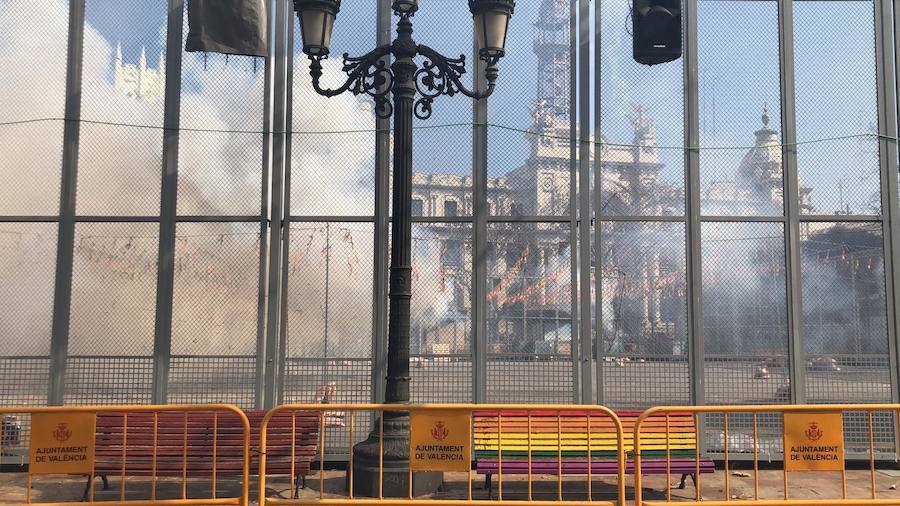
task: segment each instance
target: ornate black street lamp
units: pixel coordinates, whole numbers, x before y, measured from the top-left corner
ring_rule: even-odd
[[[349,91],[357,95],[366,94],[373,98],[377,115],[383,119],[394,115],[394,150],[392,240],[389,291],[388,364],[385,397],[387,403],[408,403],[410,399],[409,353],[411,282],[411,215],[413,115],[423,120],[431,117],[433,100],[441,95],[453,96],[458,93],[477,99],[487,98],[493,91],[498,74],[497,63],[504,55],[508,24],[514,9],[514,0],[469,0],[469,8],[473,16],[480,57],[486,64],[487,89],[481,94],[468,90],[460,81],[465,70],[465,57],[448,58],[414,41],[411,19],[418,9],[418,0],[393,0],[392,9],[399,18],[396,39],[389,45],[382,46],[361,57],[351,57],[345,53],[343,70],[348,76],[346,83],[335,89],[321,89],[322,60],[328,58],[334,21],[340,9],[340,0],[294,0],[302,32],[304,54],[308,54],[313,87],[317,93],[329,97]],[[386,413],[384,417],[383,494],[389,497],[406,496],[408,492],[409,418],[406,413]],[[379,437],[377,424],[369,438],[354,448],[354,493],[374,496],[378,495]],[[441,474],[419,474],[414,479],[414,494],[433,492],[440,484]],[[420,69],[413,60],[419,54],[426,59]],[[388,67],[384,58],[393,55],[393,61]]]

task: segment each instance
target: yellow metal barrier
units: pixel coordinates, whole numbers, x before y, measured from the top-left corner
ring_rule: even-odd
[[[810,505],[845,505],[856,506],[900,504],[900,497],[878,498],[875,467],[876,453],[873,420],[873,413],[890,413],[896,422],[900,404],[848,404],[844,405],[769,405],[747,406],[705,406],[701,407],[669,406],[651,408],[640,415],[634,427],[635,504],[639,506],[655,506],[675,502],[686,505],[717,506],[735,503],[771,506]],[[643,499],[642,455],[650,447],[663,452],[667,468],[671,467],[673,458],[669,444],[671,432],[670,419],[687,414],[692,415],[696,441],[701,441],[701,415],[715,415],[722,431],[722,450],[724,481],[723,496],[706,500],[702,494],[701,460],[699,452],[695,455],[696,470],[695,495],[693,500],[682,498],[673,501],[671,484],[666,476],[666,500],[647,500]],[[844,443],[843,416],[848,413],[862,413],[866,420],[869,469],[869,498],[848,498]],[[782,498],[760,499],[759,455],[761,450],[759,422],[762,414],[780,415],[781,426],[780,455],[782,462],[789,461],[782,465]],[[840,473],[841,479],[841,497],[829,499],[790,499],[789,475],[792,471]],[[728,456],[734,440],[745,444],[752,437],[753,481],[753,498],[732,498],[731,473]],[[729,414],[742,414],[747,427],[739,433],[733,428],[736,416],[732,416],[732,429],[729,435]],[[658,434],[664,434],[667,442],[662,447]],[[836,426],[841,428],[838,434],[830,434]],[[837,423],[819,423],[824,420]]]
[[[369,505],[386,506],[406,506],[419,503],[431,506],[455,506],[469,504],[492,504],[496,502],[527,502],[533,506],[586,505],[625,506],[625,465],[624,436],[621,422],[614,412],[605,407],[577,405],[516,405],[462,404],[428,405],[364,404],[295,404],[278,407],[267,413],[261,428],[259,495],[259,506],[297,506],[311,504],[325,506]],[[470,448],[477,451],[496,447],[498,490],[498,499],[476,498],[473,491],[474,470],[471,457],[465,464],[465,482],[464,499],[417,499],[413,497],[411,465],[408,470],[409,492],[405,498],[385,498],[382,489],[383,467],[379,467],[378,498],[361,498],[353,491],[353,445],[363,435],[357,426],[372,415],[381,422],[379,443],[383,451],[383,416],[385,412],[409,413],[411,417],[441,412],[467,417],[470,429],[474,429],[477,420],[490,425],[494,432],[490,435],[479,434],[474,430],[470,431]],[[291,499],[270,496],[267,492],[267,474],[272,474],[267,463],[269,456],[268,434],[272,420],[279,416],[282,425],[289,422],[291,427],[297,427],[299,417],[309,424],[309,414],[314,415],[318,428],[317,440],[319,489],[317,498]],[[617,478],[615,501],[592,500],[592,465],[585,465],[587,494],[584,500],[563,500],[563,475],[584,475],[580,470],[567,472],[563,465],[563,451],[579,451],[585,453],[584,462],[592,462],[592,451],[598,452],[599,445],[610,449],[613,456],[607,459]],[[339,430],[347,434],[339,438],[341,448],[349,448],[348,489],[341,497],[326,497],[324,488],[325,456],[330,433],[335,434]],[[539,470],[532,472],[532,449],[539,445],[556,448],[556,468],[547,474],[557,474],[556,500],[536,500],[533,496],[533,474],[540,474]],[[528,496],[516,499],[503,496],[504,475],[507,479],[511,473],[503,469],[503,448],[514,448],[521,453],[527,453],[527,469],[519,465],[518,472],[526,475]],[[291,489],[295,489],[294,448],[298,445],[296,431],[292,429],[290,441],[291,471]],[[601,425],[601,421],[611,432],[598,436],[590,424]],[[541,438],[523,435],[537,429],[539,424],[544,428]],[[517,433],[508,421],[510,416],[516,416],[519,428]],[[575,438],[581,424],[572,421],[583,420],[585,431]]]
[[[79,502],[37,502],[42,506],[77,506],[95,502],[95,477],[118,477],[119,489],[117,496],[96,501],[107,506],[247,506],[249,494],[250,450],[250,424],[245,413],[235,406],[219,404],[197,405],[159,405],[76,406],[0,408],[0,419],[4,420],[0,433],[0,456],[4,450],[3,445],[29,446],[29,463],[25,496],[19,500],[0,499],[3,505],[32,504],[32,487],[36,476],[80,475],[88,478],[83,500]],[[150,478],[149,498],[131,499],[127,497],[126,478],[135,476]],[[6,422],[11,414],[28,417],[30,441],[20,441],[9,434],[11,424]],[[188,478],[210,479],[209,495],[205,497],[188,497]],[[225,475],[240,478],[240,491],[228,497],[220,497],[219,479]],[[159,495],[181,495],[174,498],[159,498],[157,490],[163,478],[174,478],[180,490]]]

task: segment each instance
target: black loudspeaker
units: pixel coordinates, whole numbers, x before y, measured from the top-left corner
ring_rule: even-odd
[[[681,0],[633,0],[633,54],[634,60],[641,64],[652,65],[672,61],[682,57],[682,29]]]

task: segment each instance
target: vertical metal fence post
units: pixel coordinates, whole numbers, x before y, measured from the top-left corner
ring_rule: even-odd
[[[290,8],[286,17],[285,90],[284,133],[285,139],[284,153],[283,212],[281,243],[282,252],[281,283],[279,306],[279,336],[276,384],[276,405],[284,404],[286,381],[286,371],[287,357],[289,349],[288,344],[288,293],[290,250],[291,185],[292,153],[292,131],[294,52],[294,23]]]
[[[387,363],[387,272],[389,245],[389,231],[391,143],[391,118],[377,118],[375,140],[375,195],[373,275],[373,305],[374,309],[372,339],[371,396],[372,403],[383,403],[384,399]],[[389,44],[392,36],[391,15],[391,0],[377,0],[377,46]],[[385,65],[390,66],[390,57],[384,57]]]
[[[786,219],[786,274],[788,309],[789,355],[788,365],[790,377],[791,400],[795,403],[804,403],[806,397],[805,374],[806,370],[803,345],[801,265],[800,254],[799,178],[797,164],[796,135],[793,26],[792,0],[778,0],[779,20],[780,74],[783,157],[784,192],[784,208]]]
[[[275,45],[270,50],[274,55],[273,139],[272,164],[269,251],[267,322],[266,333],[264,408],[273,408],[277,402],[279,386],[277,382],[279,358],[280,316],[282,287],[281,282],[281,260],[282,252],[281,243],[284,224],[283,220],[286,113],[286,68],[285,37],[287,14],[287,0],[277,0],[275,18]]]
[[[896,87],[892,86],[894,73],[894,52],[893,9],[890,1],[882,0],[875,0],[876,36],[876,58],[879,122],[879,156],[881,176],[881,197],[884,252],[884,261],[886,308],[891,388],[891,403],[897,403],[900,399],[898,388],[898,335],[896,307],[897,296],[898,254],[898,236],[900,225],[898,221],[898,159],[897,140],[898,132]],[[893,422],[894,444],[895,453],[900,453],[898,424]]]
[[[581,384],[580,401],[585,404],[593,404],[592,383],[592,325],[590,268],[591,264],[591,243],[590,236],[591,230],[590,153],[591,149],[590,88],[590,7],[589,0],[579,0],[578,31],[578,67],[579,163],[579,225],[580,319],[579,323],[580,351],[579,373],[581,374]]]
[[[684,5],[685,40],[684,65],[684,79],[685,155],[686,193],[687,269],[689,369],[691,381],[691,404],[702,405],[705,397],[704,382],[704,354],[702,298],[701,217],[700,196],[701,190],[699,172],[699,99],[698,76],[698,35],[697,0],[685,0]],[[697,441],[699,451],[702,441]]]
[[[596,401],[600,406],[605,404],[603,373],[603,340],[602,325],[603,321],[602,306],[602,254],[601,241],[602,215],[601,192],[602,162],[600,140],[602,118],[601,97],[601,80],[602,72],[601,68],[602,28],[601,22],[602,0],[594,0],[594,77],[594,128],[595,138],[593,171],[594,175],[593,216],[594,234],[595,276],[594,274],[595,294],[594,301],[595,305],[596,373]]]
[[[569,120],[570,173],[569,204],[570,267],[571,287],[570,291],[571,305],[570,325],[571,333],[570,350],[572,362],[572,383],[573,387],[572,396],[573,402],[579,402],[581,391],[580,356],[581,356],[580,344],[581,333],[579,325],[579,313],[580,309],[578,293],[579,287],[578,243],[579,237],[578,232],[577,179],[579,170],[577,141],[578,137],[578,122],[576,105],[578,98],[577,61],[578,57],[577,38],[578,25],[577,21],[578,9],[578,0],[570,0],[569,21]]]
[[[60,405],[64,402],[69,333],[70,308],[74,254],[76,202],[76,189],[81,113],[81,93],[83,58],[83,41],[85,10],[85,0],[69,0],[69,12],[65,110],[59,221],[54,291],[53,318],[51,340],[48,399],[49,405]]]
[[[272,139],[271,119],[272,115],[272,97],[273,65],[272,50],[274,46],[273,17],[273,1],[267,1],[267,41],[270,50],[265,58],[264,69],[263,141],[260,220],[257,322],[255,378],[254,408],[260,410],[264,409],[266,337],[268,251],[269,209],[271,171]]]
[[[487,224],[489,209],[487,197],[488,179],[487,168],[488,132],[487,128],[488,114],[488,99],[473,100],[473,212],[472,299],[472,317],[473,403],[487,403],[487,306],[486,302],[487,286]],[[473,25],[473,79],[476,93],[483,93],[488,85],[484,76],[485,64],[479,57],[479,46]]]
[[[887,181],[889,201],[888,207],[883,210],[889,213],[888,219],[891,230],[891,272],[890,277],[894,290],[894,304],[887,306],[887,311],[894,314],[894,325],[899,325],[897,312],[899,308],[898,303],[900,276],[900,241],[900,204],[898,204],[898,174],[896,169],[887,171],[882,181]],[[894,87],[894,110],[885,110],[885,114],[896,117],[900,114],[900,100],[896,100],[900,92],[900,33],[900,18],[896,9],[892,9],[890,18],[893,23],[894,46],[890,51],[884,51],[894,57],[889,61],[893,64],[894,74],[885,76],[885,80],[888,85],[893,77]],[[892,375],[900,365],[900,328],[896,328],[892,344],[894,348],[890,358],[894,361],[891,371]],[[894,442],[896,455],[900,456],[900,422],[896,419],[898,415],[895,412]],[[895,399],[894,395],[900,387],[897,383],[893,383],[891,390],[891,399]],[[886,37],[883,42],[888,45],[891,39]],[[897,150],[894,142],[894,153],[896,157]],[[892,135],[899,135],[896,130]]]
[[[180,112],[182,57],[181,44],[182,40],[184,0],[168,0],[167,38],[166,47],[166,69],[161,193],[160,204],[160,217],[155,328],[154,338],[152,404],[166,404],[168,396],[168,385],[171,355],[176,231]]]

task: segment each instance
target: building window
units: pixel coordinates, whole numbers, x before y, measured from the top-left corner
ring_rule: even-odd
[[[423,201],[420,199],[412,199],[412,216],[423,216]]]
[[[446,200],[444,203],[444,216],[449,217],[456,217],[458,214],[458,202],[451,200]]]
[[[447,266],[458,267],[463,265],[463,252],[462,241],[458,240],[447,240],[447,249],[444,258],[444,265]]]

